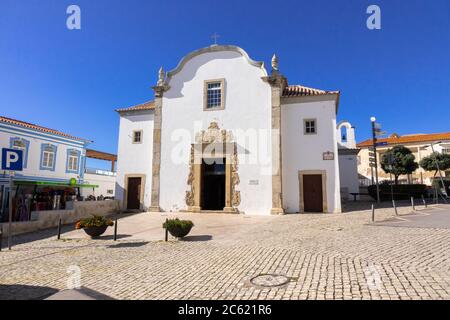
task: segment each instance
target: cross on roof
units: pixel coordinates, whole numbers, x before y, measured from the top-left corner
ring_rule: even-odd
[[[217,39],[221,36],[216,33],[214,33],[211,37],[211,39],[214,39],[214,44],[217,45]]]

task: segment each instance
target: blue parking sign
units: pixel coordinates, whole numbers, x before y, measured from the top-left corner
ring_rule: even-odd
[[[3,148],[2,150],[2,154],[1,169],[3,170],[18,171],[22,171],[23,169],[23,151],[21,150],[15,149],[11,149]]]

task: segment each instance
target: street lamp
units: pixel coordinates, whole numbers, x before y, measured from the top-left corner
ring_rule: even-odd
[[[376,135],[377,137],[376,130],[376,119],[373,115],[370,119],[371,123],[372,130],[373,146],[373,158],[375,166],[375,177],[376,187],[377,199],[377,203],[380,203],[380,196],[379,192],[380,192],[379,188],[378,173],[378,169],[377,150],[377,142]]]

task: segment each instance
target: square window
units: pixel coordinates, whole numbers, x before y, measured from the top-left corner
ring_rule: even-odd
[[[317,132],[316,120],[314,119],[305,119],[304,122],[304,134],[308,135],[312,134],[316,134]]]
[[[137,143],[136,144],[142,143],[142,130],[138,130],[140,131],[133,131],[133,143]]]

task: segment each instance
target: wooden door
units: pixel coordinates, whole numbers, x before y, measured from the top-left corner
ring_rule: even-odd
[[[322,181],[322,175],[318,174],[313,174],[309,175],[303,175],[303,188],[304,210],[306,212],[323,212],[323,204]]]
[[[139,177],[131,177],[129,178],[128,179],[127,200],[127,209],[140,209],[140,200],[141,182],[141,178]]]

